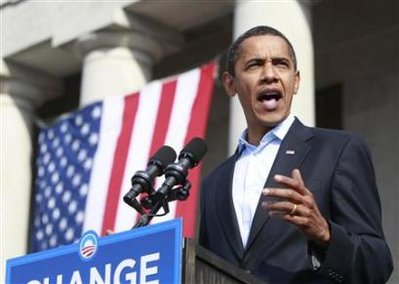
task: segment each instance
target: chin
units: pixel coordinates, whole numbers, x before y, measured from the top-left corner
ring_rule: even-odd
[[[261,117],[260,120],[263,122],[261,123],[267,127],[273,127],[275,126],[284,120],[288,115],[285,115],[277,114],[275,115],[269,115]]]

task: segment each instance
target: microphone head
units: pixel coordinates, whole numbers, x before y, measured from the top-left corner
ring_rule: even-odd
[[[156,152],[150,160],[148,164],[155,164],[158,166],[162,169],[163,169],[169,164],[175,161],[175,160],[177,156],[175,150],[169,146],[165,145],[164,145]]]
[[[184,158],[189,158],[193,164],[192,167],[196,166],[198,163],[204,156],[207,151],[207,146],[204,140],[198,137],[195,137],[183,148],[179,155],[179,159]]]

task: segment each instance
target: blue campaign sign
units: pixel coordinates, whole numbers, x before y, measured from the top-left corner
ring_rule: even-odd
[[[7,260],[7,266],[6,283],[46,284],[53,283],[59,284],[64,283],[153,283],[181,283],[182,219],[174,220],[100,238],[94,231],[88,231],[82,237],[79,243]]]

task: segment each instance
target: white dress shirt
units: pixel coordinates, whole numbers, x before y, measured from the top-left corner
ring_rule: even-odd
[[[249,144],[246,140],[247,134],[247,129],[242,133],[239,142],[239,148],[240,156],[236,162],[234,171],[232,192],[233,202],[243,245],[246,246],[254,216],[259,200],[261,193],[271,169],[282,141],[294,121],[294,117],[290,115],[284,120],[263,136],[258,146]]]

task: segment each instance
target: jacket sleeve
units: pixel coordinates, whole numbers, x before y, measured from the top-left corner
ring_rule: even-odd
[[[391,254],[384,238],[381,222],[381,208],[375,176],[369,150],[365,142],[356,136],[351,136],[341,152],[337,166],[335,170],[331,192],[331,214],[329,222],[331,230],[331,239],[324,260],[317,271],[336,282],[349,283],[386,283],[393,269]]]

